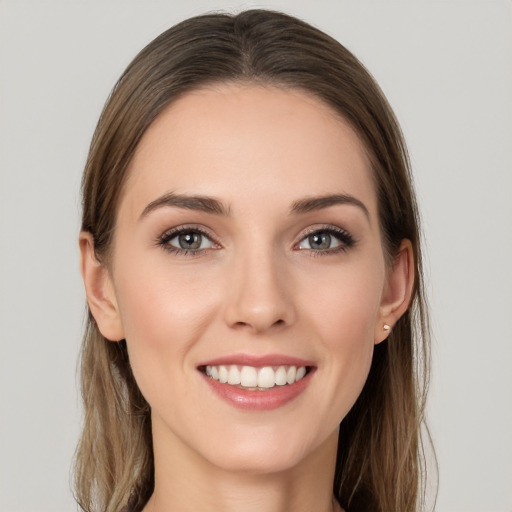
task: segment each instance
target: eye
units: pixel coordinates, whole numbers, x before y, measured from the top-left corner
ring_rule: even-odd
[[[198,229],[186,228],[179,228],[166,233],[158,240],[158,244],[162,246],[167,251],[180,254],[195,254],[201,251],[211,249],[216,247],[216,245],[207,234]]]
[[[194,250],[210,248],[212,244],[210,240],[205,236],[201,233],[192,231],[183,232],[174,237],[170,239],[167,243],[181,249],[190,250]]]
[[[297,248],[319,252],[334,253],[346,250],[355,245],[355,240],[347,231],[337,228],[335,229],[330,227],[315,230],[311,232],[300,241]]]

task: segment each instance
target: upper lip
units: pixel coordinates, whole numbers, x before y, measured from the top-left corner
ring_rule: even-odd
[[[199,367],[210,366],[233,365],[259,367],[274,366],[295,366],[299,367],[303,366],[307,367],[311,367],[315,366],[313,362],[308,360],[287,355],[281,354],[254,355],[241,353],[243,354],[234,354],[222,356],[202,362],[197,366]]]

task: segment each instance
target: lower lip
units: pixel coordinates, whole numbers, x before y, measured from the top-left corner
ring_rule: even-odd
[[[309,371],[302,379],[294,383],[281,386],[277,386],[263,391],[242,389],[228,384],[222,383],[204,374],[202,374],[207,383],[214,392],[222,399],[238,409],[259,411],[276,409],[283,406],[296,398],[305,390],[309,383],[313,371]]]

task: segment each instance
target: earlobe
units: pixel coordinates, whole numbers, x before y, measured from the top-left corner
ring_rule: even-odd
[[[390,333],[393,327],[402,315],[406,312],[410,305],[414,288],[415,276],[415,270],[413,250],[411,242],[405,238],[401,244],[399,250],[388,275],[379,310],[379,317],[376,323],[374,340],[376,344],[386,339]]]
[[[91,234],[86,232],[81,232],[79,238],[79,242],[81,257],[81,272],[84,283],[88,303],[91,312],[95,320],[102,335],[109,340],[114,341],[118,341],[124,338],[124,332],[119,312],[114,288],[109,271],[97,258],[94,249],[94,242]]]

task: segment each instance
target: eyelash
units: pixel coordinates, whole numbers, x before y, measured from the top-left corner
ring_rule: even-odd
[[[322,226],[310,230],[302,234],[300,241],[293,246],[296,248],[305,240],[309,237],[316,234],[326,234],[335,238],[340,242],[339,246],[331,249],[317,250],[311,248],[301,249],[309,252],[313,256],[326,256],[345,252],[356,245],[356,241],[352,235],[346,230],[332,226]],[[187,249],[179,248],[169,244],[169,241],[182,234],[192,233],[201,235],[207,239],[214,245],[221,247],[218,243],[214,241],[211,235],[207,232],[197,227],[183,226],[166,232],[157,238],[156,243],[164,250],[169,253],[181,256],[195,256],[205,252],[209,249]]]
[[[300,241],[296,246],[300,245],[305,240],[309,237],[316,234],[326,234],[335,238],[340,242],[340,246],[330,249],[321,250],[309,249],[301,249],[306,250],[314,257],[321,256],[327,256],[336,254],[347,251],[355,246],[357,242],[355,238],[347,231],[341,228],[329,225],[316,227],[302,234]]]
[[[212,236],[207,232],[198,227],[182,226],[183,227],[176,228],[166,232],[157,238],[157,245],[161,246],[163,250],[169,253],[181,256],[195,256],[201,254],[208,249],[185,249],[176,247],[169,244],[169,241],[182,234],[194,233],[202,236],[211,241],[212,244],[219,246],[212,238]]]

